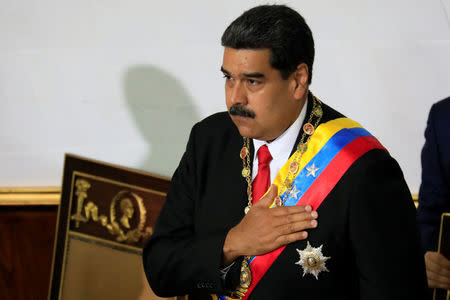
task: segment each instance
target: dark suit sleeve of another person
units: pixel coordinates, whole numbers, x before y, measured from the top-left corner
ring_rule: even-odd
[[[354,179],[351,186],[345,185],[351,198],[349,208],[349,237],[356,265],[356,269],[359,285],[359,299],[393,299],[425,299],[426,281],[424,261],[420,246],[418,230],[415,218],[415,210],[412,199],[401,170],[397,162],[383,151],[375,150],[360,158],[360,162],[349,171],[349,177]]]
[[[422,171],[422,181],[419,193],[418,221],[420,226],[422,242],[423,247],[425,251],[436,251],[438,244],[438,237],[440,225],[440,220],[442,212],[450,212],[450,182],[449,178],[450,164],[450,97],[433,105],[430,111],[425,132],[425,143],[421,153]]]
[[[200,139],[205,140],[200,144],[207,143],[207,138],[198,133],[198,124],[192,128],[186,150],[177,169],[172,177],[171,186],[164,205],[157,222],[153,235],[149,240],[144,248],[143,254],[144,268],[151,287],[158,296],[166,297],[186,294],[222,292],[224,288],[220,273],[223,244],[228,230],[221,229],[203,234],[209,229],[204,227],[199,229],[199,226],[208,226],[212,228],[211,224],[203,224],[198,218],[198,196],[201,192],[198,187],[199,175],[197,160],[204,155],[196,149]],[[212,202],[216,199],[211,199],[211,205],[216,205]],[[217,219],[217,223],[222,221]]]

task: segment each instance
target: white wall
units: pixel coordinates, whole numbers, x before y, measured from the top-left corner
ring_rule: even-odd
[[[191,125],[211,113],[225,109],[222,78],[219,71],[222,53],[220,37],[227,25],[246,9],[264,1],[147,1],[112,1],[0,0],[0,186],[59,186],[61,181],[64,153],[68,152],[170,176],[177,165],[183,151]],[[450,0],[306,1],[282,1],[299,10],[311,27],[316,41],[316,54],[312,91],[325,102],[361,123],[380,139],[400,163],[412,192],[417,192],[420,184],[420,151],[424,141],[423,133],[430,104],[450,95]]]

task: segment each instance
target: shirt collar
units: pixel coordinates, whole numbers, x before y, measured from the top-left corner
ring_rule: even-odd
[[[262,145],[267,145],[273,158],[278,157],[283,153],[290,153],[293,148],[301,127],[305,118],[307,108],[308,100],[307,98],[298,117],[291,126],[276,139],[269,143],[265,141],[261,140],[253,139],[254,153],[254,160],[256,157],[257,152]]]

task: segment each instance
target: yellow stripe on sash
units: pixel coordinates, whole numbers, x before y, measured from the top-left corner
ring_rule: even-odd
[[[301,171],[322,148],[334,134],[342,129],[347,128],[363,127],[358,123],[350,119],[346,118],[338,118],[319,125],[310,139],[307,145],[307,150],[302,156],[299,162],[299,168],[297,174]],[[279,189],[282,187],[278,192],[278,195],[282,195],[287,189],[283,184],[284,180],[287,176],[289,172],[289,167],[291,162],[295,156],[295,152],[283,166],[278,173],[276,177],[273,182],[273,184],[277,185]],[[274,202],[271,206],[272,207],[276,206]]]

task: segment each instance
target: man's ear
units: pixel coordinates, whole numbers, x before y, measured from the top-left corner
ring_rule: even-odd
[[[291,74],[293,81],[293,92],[294,98],[299,99],[304,99],[306,93],[307,93],[308,89],[308,85],[309,71],[308,66],[304,63],[300,63],[297,67],[295,71]]]

